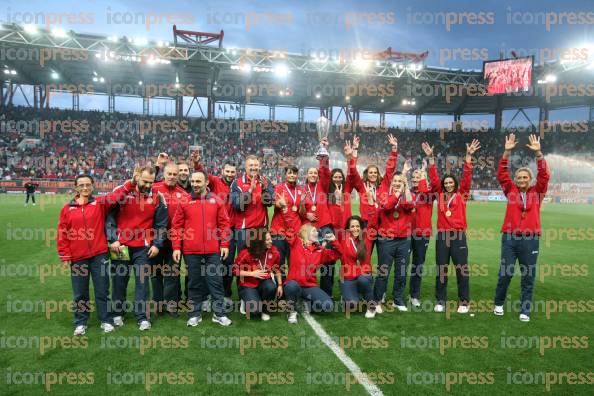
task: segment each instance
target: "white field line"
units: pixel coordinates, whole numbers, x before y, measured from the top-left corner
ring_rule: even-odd
[[[370,395],[375,396],[383,396],[382,391],[370,380],[366,374],[362,372],[359,366],[347,355],[315,319],[308,313],[304,312],[302,315],[317,335],[325,345],[329,347],[332,351],[349,370]]]

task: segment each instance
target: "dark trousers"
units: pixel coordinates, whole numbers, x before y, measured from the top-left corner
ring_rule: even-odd
[[[335,268],[335,261],[331,261],[322,264],[320,268],[320,279],[319,281],[320,287],[328,296],[332,297],[333,293],[334,276]],[[332,225],[324,225],[319,230],[319,236],[321,240],[326,234],[330,233],[334,234],[334,230]]]
[[[290,255],[290,246],[283,235],[272,235],[273,245],[276,247],[280,254],[280,264],[281,272],[284,278],[288,270],[288,263]]]
[[[412,264],[410,274],[410,293],[411,298],[419,299],[420,297],[421,281],[423,273],[423,267],[425,262],[426,252],[428,248],[430,237],[420,236],[412,236],[411,242],[412,258]]]
[[[31,198],[33,204],[34,202],[35,204],[35,193],[26,193],[26,203],[28,203],[30,198]]]
[[[436,283],[436,299],[438,304],[444,304],[447,300],[448,266],[451,259],[455,267],[458,289],[458,299],[460,304],[468,304],[469,300],[469,284],[468,251],[465,231],[441,231],[437,233],[436,242],[436,264],[437,268]]]
[[[356,308],[362,294],[365,303],[370,304],[374,299],[372,274],[365,275],[361,275],[354,279],[350,280],[344,280],[340,282],[340,287],[344,303],[346,307],[344,307],[350,311]]]
[[[241,286],[239,289],[239,296],[245,303],[246,314],[248,318],[254,314],[259,314],[263,312],[267,312],[266,304],[275,299],[276,289],[276,283],[271,279],[261,280],[257,288],[253,288]]]
[[[231,298],[232,294],[232,286],[234,277],[232,271],[232,267],[235,257],[236,239],[233,237],[234,233],[232,228],[232,237],[230,241],[229,254],[227,258],[222,262],[223,266],[223,283],[224,293],[225,297]]]
[[[113,260],[111,269],[112,275],[112,281],[113,293],[112,291],[113,316],[123,316],[125,312],[129,311],[126,298],[128,282],[130,277],[130,268],[134,268],[135,280],[135,287],[133,311],[136,319],[139,322],[148,319],[150,315],[148,305],[150,285],[149,286],[151,267],[150,260],[148,257],[148,247],[139,247],[137,248],[129,247],[130,261]]]
[[[151,281],[152,289],[152,299],[155,303],[157,308],[157,312],[163,312],[166,310],[170,312],[176,312],[179,305],[180,297],[179,291],[180,289],[180,264],[173,261],[171,247],[162,247],[156,257],[152,261]]]
[[[220,259],[220,254],[194,254],[184,255],[184,259],[188,266],[189,282],[188,295],[188,305],[192,308],[188,317],[200,317],[202,312],[202,303],[210,295],[212,299],[212,305],[215,315],[219,316],[226,316],[224,304],[224,294],[222,277],[223,269]]]
[[[296,281],[292,280],[287,282],[284,288],[285,297],[289,310],[293,311],[296,307],[296,303],[299,298],[303,298],[308,306],[310,312],[331,312],[333,309],[333,302],[330,296],[324,292],[320,287],[301,287]]]
[[[73,293],[74,309],[74,320],[75,326],[86,325],[90,315],[89,278],[92,278],[97,316],[101,323],[112,323],[112,320],[108,313],[109,305],[109,260],[107,254],[100,254],[90,258],[71,263],[71,277]]]
[[[404,300],[404,294],[406,282],[407,270],[410,254],[410,249],[411,241],[410,237],[402,238],[384,238],[378,237],[377,241],[378,245],[378,271],[375,283],[374,293],[375,302],[380,302],[387,288],[390,272],[393,263],[395,267],[395,272],[393,290],[393,300],[395,305],[405,305]]]
[[[501,259],[499,275],[495,296],[495,305],[503,305],[505,301],[508,288],[511,280],[514,274],[516,259],[519,263],[521,276],[521,313],[529,315],[531,311],[533,289],[537,269],[536,267],[539,249],[539,236],[515,236],[511,234],[503,234],[501,242]]]

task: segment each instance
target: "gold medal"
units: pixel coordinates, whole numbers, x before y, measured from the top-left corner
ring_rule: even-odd
[[[526,211],[522,211],[521,219],[522,218],[523,220],[526,216]]]
[[[297,212],[298,209],[296,205],[293,205],[292,207],[292,211],[295,212]]]
[[[311,208],[312,211],[315,212],[317,208],[316,205],[312,205]]]
[[[448,209],[445,213],[446,216],[449,217],[452,215],[452,212],[449,210]]]
[[[394,219],[398,219],[399,217],[399,212],[395,211],[393,214]]]
[[[416,212],[416,208],[413,208],[411,212],[413,213]]]

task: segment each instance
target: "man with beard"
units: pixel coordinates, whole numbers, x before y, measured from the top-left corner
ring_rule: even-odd
[[[208,180],[208,188],[214,194],[224,203],[230,220],[230,227],[232,237],[230,241],[229,252],[228,256],[223,261],[224,270],[223,275],[223,284],[226,303],[231,303],[233,277],[232,268],[235,257],[236,240],[234,228],[235,212],[232,206],[229,196],[232,184],[236,177],[236,166],[229,162],[225,162],[223,166],[223,171],[222,175],[218,176],[207,174]],[[193,151],[191,157],[196,171],[204,172],[203,164],[200,163],[201,158],[198,151]]]
[[[145,166],[140,172],[140,176],[135,190],[128,194],[110,214],[106,221],[106,232],[112,254],[117,254],[120,258],[112,261],[112,275],[113,291],[112,296],[114,317],[113,321],[116,326],[123,326],[123,316],[125,312],[126,298],[126,292],[130,274],[130,267],[134,267],[135,281],[134,314],[139,325],[141,331],[147,330],[151,327],[148,303],[149,289],[149,278],[151,271],[150,260],[156,257],[163,246],[166,236],[168,221],[168,213],[165,197],[152,188],[155,178],[155,168]],[[125,257],[125,247],[127,247],[129,257]]]

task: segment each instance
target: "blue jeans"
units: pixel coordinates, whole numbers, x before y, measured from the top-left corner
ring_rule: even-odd
[[[184,259],[188,267],[189,283],[188,294],[188,304],[192,309],[189,313],[189,317],[200,317],[202,312],[202,302],[210,295],[212,299],[212,304],[213,310],[216,316],[226,316],[224,301],[224,294],[222,276],[224,270],[220,260],[220,256],[217,252],[216,254],[192,254],[184,255]]]
[[[501,260],[498,281],[495,296],[495,305],[503,305],[505,301],[508,287],[514,274],[516,261],[518,259],[521,273],[521,313],[529,316],[531,311],[533,288],[536,275],[536,267],[539,249],[539,236],[535,235],[531,236],[517,236],[510,234],[503,234],[501,241]]]
[[[320,282],[319,280],[320,287],[328,296],[332,297],[333,293],[334,275],[335,265],[335,261],[330,261],[323,264],[320,268]],[[334,234],[334,230],[332,225],[324,225],[319,230],[319,236],[320,240],[328,233]]]
[[[108,313],[109,305],[109,260],[107,254],[99,254],[99,255],[86,259],[71,263],[71,277],[73,293],[74,309],[74,320],[75,326],[86,325],[90,315],[89,278],[92,278],[98,319],[102,323],[112,323],[112,320]]]
[[[347,309],[351,311],[355,309],[360,299],[359,295],[363,295],[364,302],[368,304],[374,301],[373,286],[373,280],[371,275],[364,274],[366,275],[361,275],[354,279],[341,281],[340,286],[343,299]]]
[[[318,287],[301,287],[296,281],[292,280],[287,282],[284,288],[285,297],[289,310],[294,311],[296,307],[296,303],[299,298],[305,299],[310,312],[331,312],[333,309],[333,301],[325,292]]]
[[[420,297],[421,281],[423,273],[423,268],[425,261],[426,253],[429,243],[430,237],[420,236],[412,236],[411,239],[412,261],[410,276],[410,293],[411,298],[419,299]]]
[[[240,298],[245,302],[246,314],[249,320],[250,315],[259,314],[263,312],[267,312],[267,303],[275,299],[276,289],[276,283],[271,279],[267,279],[260,282],[257,288],[253,288],[241,286],[239,289]]]
[[[152,298],[157,306],[157,312],[164,312],[165,309],[170,312],[176,312],[180,299],[180,264],[173,261],[171,247],[162,247],[157,256],[152,261],[151,281],[152,289]]]
[[[148,255],[148,247],[139,247],[137,248],[129,247],[130,261],[112,260],[112,275],[113,293],[112,291],[113,316],[122,316],[130,309],[125,309],[127,306],[126,294],[127,296],[127,287],[130,275],[130,268],[134,267],[135,281],[134,304],[133,309],[135,317],[138,322],[148,319],[150,315],[148,304],[149,297],[151,265]]]
[[[273,235],[272,237],[273,241],[273,245],[276,247],[280,254],[280,261],[279,265],[281,269],[281,272],[283,276],[283,280],[288,270],[288,265],[290,254],[290,246],[285,237],[281,235]]]
[[[384,238],[378,237],[377,241],[378,245],[378,270],[374,290],[374,297],[376,302],[380,301],[386,291],[392,263],[395,267],[395,272],[393,290],[394,305],[405,305],[404,300],[404,292],[406,283],[407,269],[409,261],[411,240],[410,237],[404,238]]]

